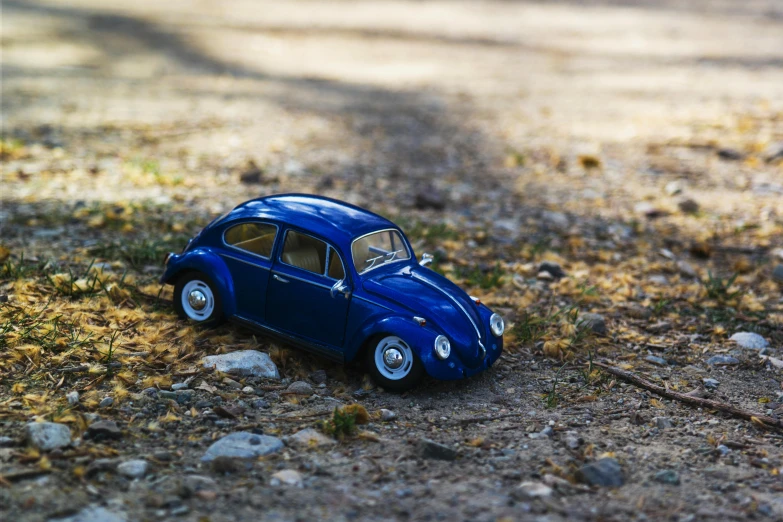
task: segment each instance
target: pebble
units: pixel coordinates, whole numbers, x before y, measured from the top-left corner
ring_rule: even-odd
[[[655,481],[663,484],[674,485],[680,485],[680,479],[678,473],[672,470],[662,470],[655,474],[654,479]]]
[[[149,388],[145,388],[142,392],[143,395],[151,397],[154,397],[158,395],[159,391],[157,388],[153,387],[147,387]]]
[[[717,451],[723,456],[724,456],[728,455],[731,451],[731,449],[726,446],[721,444],[716,447]]]
[[[183,390],[188,388],[189,384],[190,383],[183,382],[181,383],[172,384],[171,389],[174,391]]]
[[[707,359],[706,363],[710,365],[734,365],[739,364],[739,360],[733,357],[724,355],[716,355]]]
[[[89,426],[85,435],[85,438],[91,438],[95,440],[110,439],[118,439],[122,437],[122,433],[120,429],[114,421],[101,420],[96,422],[95,422]]]
[[[445,210],[446,202],[444,195],[439,191],[433,187],[428,187],[417,192],[414,199],[414,205],[419,210],[425,210],[429,209],[436,210]]]
[[[308,383],[304,381],[294,381],[286,390],[287,392],[292,394],[309,396],[314,393],[313,387]]]
[[[658,356],[649,355],[645,357],[645,361],[646,361],[659,366],[664,366],[664,367],[668,366],[668,362],[663,358]]]
[[[538,268],[539,276],[541,272],[549,273],[553,278],[558,279],[565,277],[566,273],[559,264],[552,262],[545,261],[540,264]]]
[[[283,442],[278,438],[266,435],[260,435],[249,432],[234,432],[220,439],[211,445],[201,459],[202,462],[210,462],[216,458],[221,457],[225,457],[247,459],[252,459],[278,452],[283,449]]]
[[[244,386],[246,387],[242,388],[242,392],[249,395],[255,395],[255,389],[251,386]]]
[[[690,198],[682,199],[678,204],[679,208],[683,213],[694,214],[698,212],[700,207],[698,203],[694,200]]]
[[[594,313],[585,313],[580,315],[578,319],[584,327],[590,328],[594,332],[600,335],[606,335],[608,331],[605,319],[602,315]]]
[[[238,382],[228,377],[224,377],[221,383],[228,387],[233,389],[237,389],[237,390],[242,388],[242,385]]]
[[[299,488],[303,488],[303,477],[298,471],[290,469],[285,469],[275,473],[271,476],[270,485],[275,486],[286,485]]]
[[[565,440],[566,446],[570,449],[575,450],[579,448],[583,444],[584,440],[575,433],[577,432],[567,432]]]
[[[126,522],[126,517],[115,513],[99,506],[88,506],[75,514],[64,518],[50,519],[50,522]]]
[[[14,447],[17,445],[17,441],[11,437],[5,436],[0,436],[0,448],[7,448]]]
[[[253,350],[245,350],[230,353],[205,357],[203,360],[204,367],[212,367],[221,372],[235,375],[260,377],[279,380],[280,376],[277,367],[268,355],[268,354]]]
[[[667,277],[663,275],[653,275],[648,278],[648,279],[651,283],[662,286],[667,286],[669,285],[669,281]]]
[[[554,429],[550,426],[546,426],[545,428],[541,430],[540,435],[543,436],[551,438],[554,434]]]
[[[309,375],[310,379],[316,384],[325,384],[327,380],[327,375],[325,370],[319,369]]]
[[[63,424],[48,422],[34,422],[26,425],[26,430],[27,440],[35,447],[43,451],[48,451],[68,446],[71,442],[71,433],[69,427]]]
[[[681,275],[691,278],[697,278],[698,276],[696,270],[688,262],[683,260],[679,260],[676,264],[677,269]]]
[[[133,479],[144,477],[148,471],[149,465],[147,461],[138,459],[139,460],[132,460],[121,463],[117,467],[117,472],[126,477]]]
[[[78,404],[79,400],[79,393],[76,391],[70,391],[66,396],[67,401],[70,406],[74,406]]]
[[[541,216],[542,220],[556,230],[562,231],[567,230],[570,225],[570,221],[567,215],[560,212],[550,211],[543,211]]]
[[[158,397],[162,399],[172,400],[176,400],[177,396],[176,392],[172,391],[164,390],[159,390],[158,393]]]
[[[390,410],[386,409],[381,409],[380,411],[381,415],[381,419],[383,422],[387,422],[395,420],[397,417],[396,413]]]
[[[622,469],[618,461],[613,458],[603,458],[595,462],[582,466],[576,473],[576,478],[581,482],[593,486],[618,487],[624,485],[624,479]]]
[[[672,429],[673,425],[672,421],[666,417],[656,417],[653,419],[655,423],[657,428],[661,430]]]
[[[106,397],[101,400],[99,404],[99,408],[106,408],[111,407],[114,403],[114,399],[111,397]]]
[[[182,478],[181,485],[183,496],[188,497],[203,491],[215,491],[219,488],[217,482],[212,478],[200,475],[190,474],[192,475],[186,475]]]
[[[552,488],[540,482],[522,482],[517,489],[518,494],[527,499],[540,498],[547,498],[552,496],[553,490]]]
[[[738,161],[744,159],[745,155],[739,151],[735,149],[729,148],[720,148],[717,152],[718,157],[724,160],[733,161]]]
[[[765,338],[758,334],[750,332],[738,332],[731,336],[730,340],[736,342],[740,347],[748,349],[760,350],[769,347],[769,343]]]
[[[89,464],[86,470],[86,476],[91,477],[98,473],[103,472],[115,471],[117,467],[120,463],[118,459],[114,458],[101,458],[93,461]]]
[[[428,459],[450,461],[456,460],[457,456],[457,451],[450,447],[428,439],[419,439],[417,446],[417,453],[421,458]]]
[[[706,388],[716,388],[719,386],[720,382],[715,379],[711,378],[706,378],[702,380]]]
[[[259,400],[255,400],[251,403],[254,408],[259,409],[266,409],[270,407],[270,406],[269,402],[263,399],[257,399]]]
[[[285,438],[285,442],[290,446],[293,446],[301,448],[309,448],[331,446],[337,444],[337,441],[325,435],[319,431],[313,428],[307,428]]]
[[[664,190],[667,195],[672,196],[679,194],[683,191],[682,183],[679,181],[673,181],[666,184]]]

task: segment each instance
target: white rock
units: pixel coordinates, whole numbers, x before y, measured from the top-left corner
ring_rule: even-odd
[[[145,477],[149,467],[148,463],[144,460],[132,460],[121,463],[117,467],[117,472],[122,475],[133,479]]]
[[[280,376],[277,367],[268,355],[268,354],[253,350],[245,350],[231,353],[205,357],[203,361],[204,367],[213,367],[220,372],[243,376],[253,376],[279,380]]]
[[[251,395],[255,394],[255,389],[251,386],[245,386],[242,390],[243,393]]]
[[[676,262],[677,268],[681,275],[683,275],[687,277],[694,278],[698,277],[696,270],[687,262],[683,260],[680,260]]]
[[[736,342],[740,347],[748,349],[760,350],[769,346],[768,341],[758,334],[750,332],[738,332],[731,336],[730,340]]]
[[[66,396],[67,401],[70,406],[74,406],[78,404],[79,400],[79,393],[76,391],[70,391]]]
[[[235,432],[220,439],[211,445],[201,460],[203,462],[209,462],[218,457],[223,457],[247,459],[254,459],[260,456],[268,455],[280,451],[283,447],[283,442],[278,438],[266,435],[260,435],[249,432]]]
[[[301,488],[303,487],[303,479],[300,473],[291,469],[284,469],[272,475],[270,482],[272,486],[286,485]]]
[[[553,492],[552,488],[540,482],[524,482],[518,486],[518,490],[525,498],[547,498],[551,496]]]
[[[126,522],[126,517],[120,515],[98,506],[90,506],[83,509],[74,515],[68,517],[55,519],[50,519],[50,522]]]
[[[381,420],[385,422],[388,422],[396,419],[397,415],[393,411],[386,409],[381,409]]]
[[[26,425],[27,440],[33,445],[40,450],[47,451],[68,446],[71,442],[71,433],[69,427],[63,424],[48,422],[33,422]]]
[[[302,448],[317,447],[332,446],[338,442],[331,438],[312,428],[306,428],[286,438],[286,443],[290,446],[294,446]]]

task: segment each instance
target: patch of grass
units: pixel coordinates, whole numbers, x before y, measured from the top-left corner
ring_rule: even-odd
[[[557,388],[559,381],[561,371],[566,367],[568,363],[564,363],[558,370],[555,375],[553,383],[551,388],[549,392],[545,398],[545,408],[550,409],[556,408],[559,402],[559,396],[557,393]]]
[[[495,288],[500,286],[502,278],[505,274],[497,262],[491,270],[483,270],[478,266],[474,266],[470,268],[462,268],[457,270],[457,276],[464,280],[467,285],[474,287],[479,287],[485,290]]]
[[[730,290],[740,273],[735,273],[730,277],[726,279],[714,275],[709,270],[707,282],[702,282],[706,290],[708,295],[711,299],[715,299],[719,301],[725,301],[733,299],[740,296],[742,293],[741,289],[730,293]]]
[[[117,240],[92,248],[91,253],[101,258],[125,261],[135,268],[139,268],[148,265],[162,265],[165,254],[172,251],[180,251],[187,243],[189,236],[177,234],[173,236],[167,236],[163,239],[143,239],[135,241],[129,240],[121,241]]]
[[[47,270],[48,262],[44,261],[29,261],[24,258],[23,252],[15,262],[12,258],[7,259],[0,269],[0,274],[5,278],[15,280],[34,277],[42,274]]]
[[[354,411],[343,408],[334,408],[332,419],[321,422],[320,427],[325,434],[340,440],[352,435],[356,432],[357,418],[358,413]]]
[[[664,299],[659,299],[653,306],[652,313],[656,318],[660,318],[666,310],[670,304],[670,300]]]

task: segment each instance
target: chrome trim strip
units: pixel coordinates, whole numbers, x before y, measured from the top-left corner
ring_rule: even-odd
[[[409,261],[411,258],[411,250],[408,245],[407,238],[402,231],[396,228],[387,228],[367,233],[352,240],[350,250],[351,260],[354,265],[354,269],[356,269],[356,264],[353,258],[353,246],[355,242],[368,236],[382,232],[393,231],[399,233],[403,240],[403,246],[405,247],[408,257],[404,259],[401,258],[387,263],[382,263],[376,266],[373,266],[361,272],[356,272],[361,276],[376,268],[400,261]]]
[[[477,334],[479,342],[481,341],[482,337],[480,331],[478,327],[470,315],[464,307],[451,295],[436,285],[433,284],[426,279],[418,275],[414,272],[410,272],[412,277],[433,288],[445,295],[457,305],[461,309],[463,313],[468,319],[474,328]]]
[[[296,280],[314,285],[331,291],[332,286],[325,285],[302,278],[294,276],[290,274],[272,270],[273,275],[278,275],[282,277]]]
[[[364,301],[376,306],[392,311],[394,311],[395,310],[387,306],[373,301],[367,298],[359,296],[353,293],[353,297],[360,300]]]
[[[280,230],[280,226],[274,223],[258,220],[252,220],[242,221],[226,228],[221,235],[221,241],[225,247],[256,257],[269,261],[271,261],[271,255],[267,257],[261,255],[235,246],[230,244],[225,241],[225,235],[227,231],[241,225],[251,223],[258,223],[258,224],[274,226],[276,230],[272,245],[272,252],[273,254],[279,232]]]
[[[235,257],[231,255],[220,252],[217,252],[220,256],[250,265],[254,267],[260,268],[266,270],[271,270],[271,267],[256,264],[248,260],[243,259]],[[267,260],[267,258],[261,258]],[[259,256],[256,255],[256,257],[261,257]],[[247,251],[242,251],[245,252]]]

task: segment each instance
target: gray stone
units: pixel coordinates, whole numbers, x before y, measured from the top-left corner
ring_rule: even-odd
[[[113,458],[101,458],[93,461],[87,466],[86,473],[87,477],[91,477],[98,473],[103,472],[115,471],[117,467],[120,463],[119,459]]]
[[[680,479],[678,473],[672,470],[662,470],[655,474],[654,479],[655,481],[663,484],[674,485],[680,485]]]
[[[678,207],[683,213],[694,214],[698,212],[700,207],[698,203],[694,200],[690,198],[685,198],[678,203]]]
[[[774,269],[772,273],[772,276],[776,281],[783,282],[783,264],[778,264]]]
[[[540,482],[523,482],[518,487],[516,493],[523,498],[529,499],[540,498],[547,498],[552,496],[553,492],[552,488]]]
[[[308,383],[304,381],[297,381],[288,386],[286,391],[291,394],[310,396],[314,393],[312,386]]]
[[[664,286],[668,286],[669,282],[668,278],[666,276],[662,275],[653,275],[648,278],[648,280],[652,283],[658,285]]]
[[[271,477],[270,484],[273,486],[277,486],[284,485],[301,488],[303,487],[303,479],[300,473],[292,469],[285,469],[274,473]]]
[[[707,388],[716,388],[719,386],[720,382],[715,379],[711,378],[706,378],[704,379],[703,380],[704,386]]]
[[[14,447],[17,445],[17,441],[11,437],[5,436],[0,436],[0,448],[9,448]]]
[[[48,422],[34,422],[26,425],[27,440],[34,446],[40,450],[47,451],[68,446],[71,442],[71,433],[69,427],[63,424]]]
[[[162,399],[171,400],[176,400],[177,396],[176,392],[172,391],[164,390],[159,390],[158,393],[158,397]]]
[[[672,421],[666,417],[657,417],[653,419],[655,423],[657,428],[661,430],[672,429],[673,425]]]
[[[183,390],[188,388],[189,384],[190,383],[183,382],[181,383],[176,383],[171,386],[171,389],[174,391]]]
[[[697,278],[698,275],[695,269],[687,262],[683,260],[679,260],[676,264],[678,270],[681,275],[691,278]]]
[[[217,491],[218,487],[218,483],[212,478],[200,475],[185,475],[181,481],[181,487],[183,496],[188,497],[193,495],[201,491]]]
[[[421,458],[428,459],[450,461],[456,460],[457,456],[457,451],[450,447],[428,439],[420,439],[417,446],[417,453]]]
[[[114,421],[100,420],[90,425],[87,430],[86,435],[87,438],[91,438],[96,440],[107,439],[117,439],[121,438],[122,434],[121,430]]]
[[[576,478],[581,482],[593,486],[616,487],[622,486],[624,483],[623,471],[618,461],[613,458],[604,458],[592,463],[582,466],[576,473]]]
[[[381,416],[381,420],[384,422],[388,422],[396,419],[397,417],[396,413],[390,410],[386,409],[382,409],[380,410]]]
[[[540,264],[538,268],[538,273],[544,272],[550,274],[554,279],[559,279],[566,276],[566,273],[559,264],[552,262],[545,261]]]
[[[78,404],[79,400],[79,393],[76,391],[72,391],[65,395],[67,396],[66,397],[67,401],[70,406],[74,406]]]
[[[546,426],[541,430],[540,435],[546,437],[550,438],[554,436],[554,431],[552,427],[550,426]]]
[[[716,450],[723,456],[724,456],[728,455],[731,451],[731,449],[726,446],[722,444],[718,446],[717,445]]]
[[[105,397],[105,398],[101,400],[99,404],[99,408],[106,408],[111,407],[114,403],[114,399],[111,397]]]
[[[739,360],[733,357],[724,355],[718,355],[708,358],[706,363],[710,365],[735,365],[739,364]]]
[[[583,444],[584,440],[578,436],[576,432],[567,432],[565,439],[566,446],[570,449],[575,450],[579,448]]]
[[[255,395],[255,389],[251,386],[244,386],[246,387],[242,388],[242,392],[249,395]]]
[[[155,397],[157,396],[159,391],[157,388],[153,387],[147,387],[149,388],[145,388],[142,392],[143,395],[150,397]]]
[[[668,362],[663,358],[658,356],[657,356],[650,355],[646,356],[644,360],[652,364],[654,364],[660,366],[668,366]]]
[[[213,367],[220,372],[243,376],[253,376],[279,380],[280,376],[277,367],[267,354],[253,350],[245,350],[231,353],[205,357],[203,361],[204,367]]]
[[[222,380],[222,384],[229,387],[229,388],[236,389],[238,390],[242,388],[242,385],[238,382],[230,378],[226,377]]]
[[[146,460],[132,460],[121,463],[117,467],[117,472],[122,475],[134,479],[144,477],[148,471],[149,465]]]
[[[758,334],[750,332],[738,332],[731,336],[730,340],[736,342],[740,347],[748,349],[760,350],[768,347],[769,345],[768,341]]]
[[[330,446],[337,444],[337,441],[327,436],[313,428],[306,428],[290,436],[286,437],[285,441],[289,446],[293,446],[301,448],[306,448]]]
[[[110,511],[100,506],[90,506],[83,509],[74,515],[62,518],[54,519],[50,519],[50,522],[126,522],[126,517]]]
[[[325,384],[327,380],[327,375],[325,370],[319,369],[309,375],[310,379],[316,384]]]
[[[543,211],[541,216],[542,220],[552,228],[556,230],[562,231],[567,229],[570,225],[570,221],[567,215],[560,212],[552,211]]]
[[[279,439],[275,437],[264,435],[260,435],[249,432],[235,432],[220,439],[210,446],[201,460],[203,462],[210,462],[219,457],[224,457],[246,459],[254,459],[260,456],[268,455],[280,451],[283,447],[283,442]]]
[[[578,322],[586,328],[590,328],[594,332],[600,335],[606,335],[608,330],[607,331],[606,321],[602,315],[593,313],[583,313],[578,318]]]

